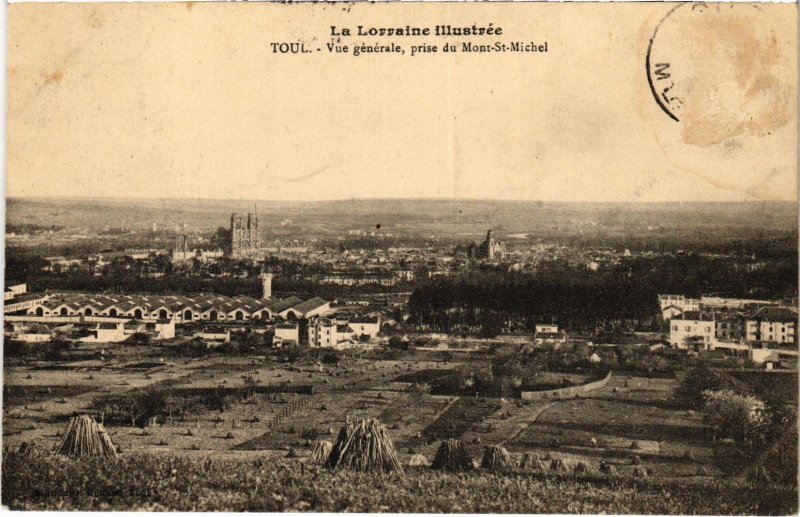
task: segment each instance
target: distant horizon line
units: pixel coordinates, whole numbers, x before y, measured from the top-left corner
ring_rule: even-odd
[[[631,204],[646,205],[669,204],[710,204],[714,205],[733,204],[762,204],[766,203],[787,204],[797,204],[799,200],[715,200],[711,201],[685,200],[666,200],[648,201],[622,200],[616,201],[598,200],[594,201],[572,200],[530,200],[491,198],[474,198],[468,197],[458,198],[436,197],[396,197],[342,198],[319,200],[297,200],[275,199],[193,197],[144,197],[122,196],[80,196],[58,195],[15,195],[6,196],[6,200],[33,200],[37,199],[119,201],[157,201],[161,200],[182,201],[239,202],[257,203],[261,202],[287,204],[295,203],[301,204],[381,201],[417,201],[440,202],[478,202],[536,204],[541,203],[564,204]]]

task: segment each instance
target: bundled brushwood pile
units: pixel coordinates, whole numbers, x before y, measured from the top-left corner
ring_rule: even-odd
[[[604,461],[601,461],[600,467],[599,469],[602,474],[612,475],[616,475],[616,469],[614,465],[608,464]]]
[[[557,473],[568,473],[569,470],[565,462],[561,458],[557,458],[552,460],[550,466],[550,470]]]
[[[506,471],[510,470],[514,467],[514,463],[506,449],[501,446],[491,445],[485,448],[481,463],[481,468],[496,471]]]
[[[332,445],[330,441],[324,440],[316,441],[312,450],[309,460],[311,463],[318,464],[324,464],[328,458],[332,449]]]
[[[754,483],[761,484],[771,483],[772,481],[771,477],[764,466],[759,466],[752,470],[747,476],[747,480]]]
[[[538,454],[526,452],[523,456],[519,463],[519,468],[527,470],[546,470],[546,466],[544,462],[539,458]]]
[[[414,454],[409,458],[408,465],[410,467],[427,467],[429,464],[426,458],[421,454]]]
[[[395,471],[402,472],[402,467],[386,427],[376,419],[367,419],[355,423],[351,422],[341,428],[336,441],[324,465],[332,470],[344,469],[362,472],[388,472]]]
[[[474,469],[473,461],[468,449],[462,441],[452,438],[441,442],[436,455],[432,464],[433,469],[449,471],[455,471],[470,470]]]
[[[86,457],[117,457],[117,449],[111,440],[103,425],[97,423],[90,415],[84,415],[71,418],[63,437],[56,449],[55,454],[62,454],[73,458]]]

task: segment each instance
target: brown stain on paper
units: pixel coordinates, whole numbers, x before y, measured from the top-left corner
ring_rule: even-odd
[[[101,14],[96,10],[92,10],[86,18],[87,25],[91,28],[96,30],[102,28],[104,25],[104,20]]]
[[[57,69],[57,70],[51,73],[47,74],[45,80],[45,84],[58,84],[62,81],[64,74],[61,69]]]
[[[683,126],[682,139],[689,144],[706,147],[721,143],[730,138],[745,135],[762,137],[787,124],[791,118],[792,74],[786,72],[792,68],[785,65],[786,56],[782,55],[775,33],[759,25],[757,16],[741,17],[722,9],[722,12],[690,16],[686,30],[687,38],[691,38],[694,45],[689,54],[696,60],[692,65],[695,72],[688,87],[682,117]]]

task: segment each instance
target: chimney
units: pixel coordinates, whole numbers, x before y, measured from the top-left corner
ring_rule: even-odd
[[[260,277],[262,281],[262,299],[268,299],[272,297],[272,293],[271,286],[273,275],[270,273],[261,273]]]

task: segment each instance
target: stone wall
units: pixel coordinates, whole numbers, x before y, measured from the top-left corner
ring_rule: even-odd
[[[521,395],[523,400],[535,400],[550,399],[571,398],[578,394],[588,392],[602,388],[609,382],[612,372],[610,371],[602,379],[581,385],[551,390],[541,391],[523,391]]]

